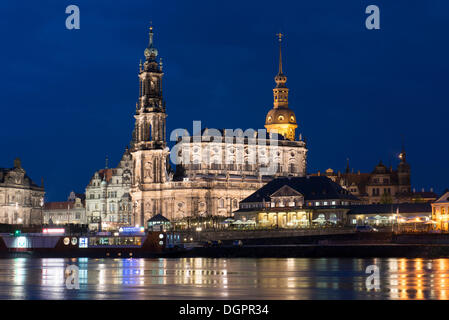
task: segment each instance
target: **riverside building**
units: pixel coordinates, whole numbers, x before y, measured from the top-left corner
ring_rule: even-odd
[[[20,159],[15,159],[13,168],[0,168],[0,223],[7,224],[41,224],[42,220],[42,213],[44,202],[44,197],[45,193],[42,181],[40,186],[33,182],[22,167]]]

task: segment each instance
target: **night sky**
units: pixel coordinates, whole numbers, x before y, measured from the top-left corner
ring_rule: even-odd
[[[0,59],[1,63],[0,84],[1,119],[0,124],[0,167],[12,167],[14,158],[20,156],[24,168],[32,179],[39,183],[44,176],[47,201],[65,200],[71,190],[82,193],[94,172],[104,167],[106,154],[110,159],[110,166],[116,166],[130,140],[134,122],[133,114],[138,95],[138,65],[148,41],[148,27],[152,20],[155,34],[155,44],[164,63],[164,95],[167,105],[167,136],[175,128],[192,129],[192,120],[200,120],[208,128],[263,128],[266,113],[272,106],[272,91],[277,70],[278,48],[275,33],[284,32],[284,71],[290,91],[290,106],[298,116],[299,131],[306,137],[309,151],[308,172],[327,169],[344,170],[347,157],[353,170],[371,171],[380,160],[396,168],[403,141],[412,170],[412,188],[434,188],[438,193],[449,187],[448,172],[449,80],[449,1],[378,0],[360,1],[311,0],[307,1],[80,1],[0,1]],[[81,30],[67,30],[65,7],[71,4],[79,5],[81,13]],[[367,30],[365,8],[371,4],[380,6],[381,30]]]

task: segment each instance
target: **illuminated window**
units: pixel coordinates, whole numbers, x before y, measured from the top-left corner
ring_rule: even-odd
[[[284,119],[284,117],[282,115],[278,117],[279,122],[280,121],[283,121]]]
[[[290,121],[294,122],[295,121],[294,116],[291,116],[290,119]]]

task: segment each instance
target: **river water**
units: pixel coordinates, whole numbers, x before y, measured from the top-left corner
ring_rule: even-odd
[[[400,258],[378,259],[303,258],[225,259],[194,258],[172,259],[58,259],[14,258],[12,259],[0,259],[0,299],[145,299],[149,300],[162,299],[447,299],[449,294],[449,259],[404,259]],[[76,265],[79,269],[79,289],[66,289],[66,269],[68,265]],[[366,270],[369,265],[375,265],[379,271],[379,288],[368,290],[366,286],[367,275]]]

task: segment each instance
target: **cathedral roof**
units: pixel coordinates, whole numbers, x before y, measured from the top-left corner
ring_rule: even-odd
[[[42,187],[33,182],[31,178],[30,178],[22,168],[0,168],[0,183],[3,184],[3,183],[8,184],[18,184],[29,187],[38,188],[42,188]],[[22,176],[23,174],[23,179],[21,179],[21,181],[16,180],[15,177]]]
[[[266,123],[267,125],[274,124],[290,124],[295,125],[297,124],[296,119],[296,117],[294,111],[288,108],[272,108],[267,114],[266,119]]]

